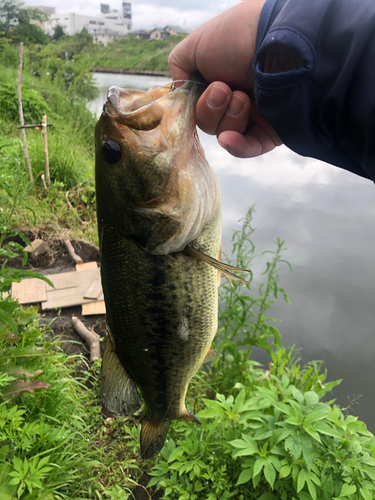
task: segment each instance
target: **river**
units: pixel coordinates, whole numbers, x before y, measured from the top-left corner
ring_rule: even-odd
[[[273,241],[279,236],[284,239],[287,250],[285,257],[293,267],[292,274],[285,267],[280,284],[288,293],[291,304],[287,304],[281,300],[275,303],[269,315],[282,321],[275,325],[280,330],[284,344],[290,346],[294,344],[300,349],[304,362],[315,359],[324,360],[329,380],[343,379],[342,384],[334,390],[334,396],[343,407],[356,400],[350,411],[366,422],[369,429],[375,432],[375,406],[372,380],[375,376],[375,188],[371,181],[316,160],[300,157],[283,146],[260,158],[243,160],[232,157],[218,145],[215,138],[199,133],[208,160],[215,170],[221,186],[223,203],[223,250],[228,251],[231,247],[231,230],[240,228],[238,220],[245,215],[249,206],[256,204],[254,241],[258,253],[273,248]],[[91,109],[100,114],[108,87],[116,85],[128,88],[149,88],[169,82],[166,78],[158,77],[96,73],[95,77],[100,90],[100,97],[90,103]],[[255,281],[259,279],[261,267],[255,263],[253,269]],[[269,360],[261,353],[256,353],[260,361],[265,363]]]

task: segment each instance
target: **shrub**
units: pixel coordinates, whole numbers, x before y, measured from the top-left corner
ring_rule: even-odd
[[[26,86],[23,86],[22,91],[23,112],[25,124],[40,123],[43,115],[49,112],[49,108],[39,92]],[[17,90],[16,84],[10,83],[0,83],[0,110],[4,118],[10,121],[19,122],[19,116]]]
[[[343,410],[332,401],[323,403],[323,397],[341,381],[326,383],[327,372],[322,371],[322,362],[315,361],[302,366],[293,349],[288,350],[281,345],[279,332],[269,323],[274,320],[265,314],[279,294],[287,300],[286,292],[278,285],[280,263],[288,263],[282,258],[283,242],[277,239],[275,251],[266,253],[272,257],[266,264],[265,283],[252,284],[247,291],[234,283],[233,288],[225,285],[221,297],[219,338],[216,346],[219,356],[210,367],[196,375],[192,385],[190,403],[203,425],[196,426],[180,421],[173,422],[168,441],[151,473],[154,477],[149,484],[164,488],[164,498],[174,500],[210,500],[235,498],[241,500],[330,500],[339,498],[345,500],[369,500],[375,498],[375,438],[356,417],[344,414]],[[251,221],[253,209],[249,209],[241,230],[234,233],[233,244],[235,259],[230,262],[239,267],[248,267],[255,255],[255,247],[250,238],[253,232]],[[259,368],[258,363],[249,359],[253,346],[260,346],[268,351],[272,360],[269,371]],[[201,406],[201,397],[205,394],[211,397],[203,399],[204,407]]]

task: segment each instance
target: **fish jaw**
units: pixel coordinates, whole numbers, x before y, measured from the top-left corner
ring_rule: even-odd
[[[96,127],[96,171],[97,207],[99,226],[104,217],[119,229],[125,237],[134,239],[150,253],[161,255],[180,251],[199,235],[220,204],[220,190],[214,173],[208,164],[196,134],[195,111],[196,103],[204,87],[201,83],[187,82],[181,87],[172,91],[169,85],[145,92],[126,90],[111,86],[102,115]],[[114,143],[119,150],[110,156],[108,160],[105,148]]]

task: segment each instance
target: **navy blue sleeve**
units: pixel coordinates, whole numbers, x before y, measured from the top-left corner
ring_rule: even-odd
[[[317,158],[375,181],[375,0],[265,0],[258,27],[256,52],[254,64],[254,85],[256,102],[260,113],[274,128],[282,141],[292,150],[302,155]]]

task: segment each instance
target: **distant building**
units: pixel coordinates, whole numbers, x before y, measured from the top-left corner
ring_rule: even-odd
[[[154,29],[150,31],[150,35],[149,39],[152,40],[163,40],[167,38],[170,34],[165,30],[162,28],[154,28]]]
[[[122,4],[122,8],[123,18],[131,21],[132,17],[131,8],[131,3],[129,2],[124,2],[123,0]]]
[[[173,26],[169,25],[162,28],[154,28],[154,29],[150,31],[150,35],[149,39],[152,40],[163,40],[167,38],[168,36],[173,35],[188,35],[189,33],[190,32],[178,26]]]
[[[100,9],[102,14],[106,14],[110,12],[110,6],[109,4],[105,4],[101,3],[100,5]]]
[[[54,7],[40,6],[36,6],[32,8],[34,8],[39,10],[49,15],[49,16],[54,14],[56,10]],[[38,26],[44,31],[46,31],[46,21],[32,21],[32,23]]]
[[[178,26],[171,26],[169,25],[164,28],[165,32],[166,31],[171,35],[187,35],[187,31],[184,29]]]
[[[118,32],[107,28],[104,28],[104,29],[96,31],[93,35],[93,39],[94,43],[102,43],[103,45],[107,45],[108,43],[113,41],[116,38],[118,38]]]
[[[131,33],[134,37],[138,39],[142,39],[146,40],[150,39],[150,32],[148,32],[144,30],[141,29],[141,30],[134,31]]]
[[[82,15],[73,13],[61,14],[51,13],[48,21],[45,22],[44,28],[47,34],[52,36],[57,25],[61,26],[66,34],[71,36],[85,29],[93,36],[94,41],[106,44],[116,38],[125,36],[131,32],[132,24],[131,2],[122,2],[122,11],[115,10],[111,10],[109,4],[100,4],[101,13],[97,16]]]

